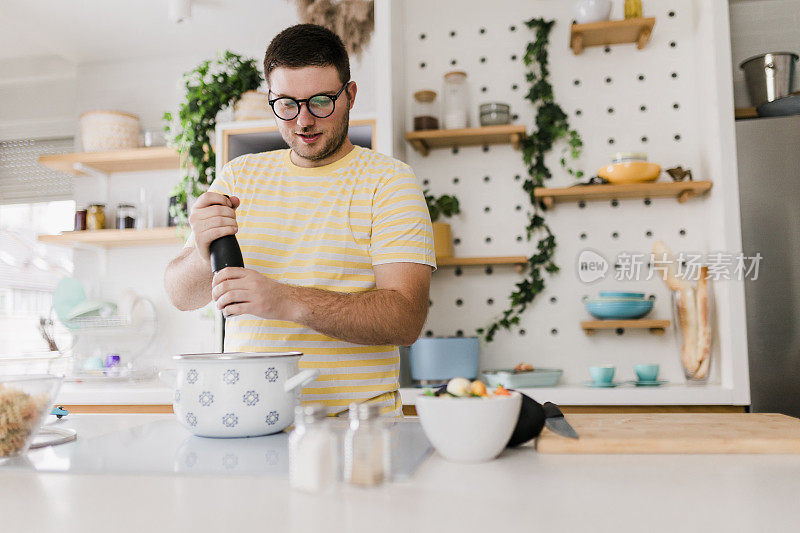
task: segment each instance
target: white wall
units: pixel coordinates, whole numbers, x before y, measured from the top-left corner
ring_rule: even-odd
[[[800,3],[796,0],[731,0],[730,6],[731,41],[733,65],[734,94],[736,107],[747,107],[751,105],[748,96],[743,71],[738,67],[743,60],[762,53],[784,51],[800,53]],[[800,68],[795,73],[795,90],[800,89]]]

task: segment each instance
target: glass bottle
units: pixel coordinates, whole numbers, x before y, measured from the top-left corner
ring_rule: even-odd
[[[462,129],[469,127],[469,98],[466,72],[462,71],[450,71],[444,75],[444,100],[443,121],[445,129]]]
[[[349,426],[345,434],[344,449],[344,479],[347,483],[363,486],[375,486],[381,484],[390,477],[388,457],[390,453],[388,431],[380,417],[380,405],[364,403],[358,404],[352,403],[349,410]]]
[[[625,14],[625,18],[628,19],[641,18],[643,14],[642,0],[625,0],[624,8]]]
[[[116,223],[116,229],[132,229],[136,227],[137,213],[135,206],[128,204],[117,204]]]
[[[431,90],[421,90],[414,93],[415,104],[414,109],[414,131],[427,130],[434,130],[439,128],[439,120],[435,102],[436,92]]]
[[[295,428],[289,437],[289,462],[290,484],[293,488],[310,492],[322,492],[333,486],[337,477],[336,442],[335,437],[329,426],[325,421],[327,410],[323,404],[310,404],[295,407]]]

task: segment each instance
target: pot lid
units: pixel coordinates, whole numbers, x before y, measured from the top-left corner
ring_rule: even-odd
[[[244,360],[263,359],[281,357],[298,357],[303,355],[302,352],[232,352],[230,353],[212,353],[184,354],[173,356],[173,360],[213,361],[218,360]]]

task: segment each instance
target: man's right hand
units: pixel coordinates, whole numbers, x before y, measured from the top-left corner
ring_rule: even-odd
[[[205,261],[210,262],[210,255],[209,246],[211,242],[225,235],[232,235],[238,232],[235,209],[240,205],[239,197],[233,196],[227,197],[221,194],[212,192],[206,192],[199,197],[193,206],[188,220],[194,234],[196,248],[201,256]]]

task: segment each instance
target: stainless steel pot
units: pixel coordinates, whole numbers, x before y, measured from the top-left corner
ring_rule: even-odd
[[[773,52],[752,57],[742,62],[740,66],[744,71],[751,103],[755,107],[788,95],[793,91],[793,83],[795,64],[798,59],[798,55],[790,52]]]

